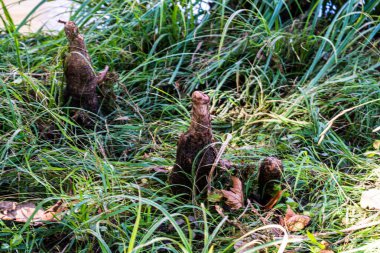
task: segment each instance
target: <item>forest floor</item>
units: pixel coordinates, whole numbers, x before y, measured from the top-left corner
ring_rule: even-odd
[[[297,10],[294,0],[286,7],[282,1],[252,1],[215,1],[208,7],[194,13],[190,1],[77,1],[80,7],[71,15],[85,37],[94,68],[101,71],[107,64],[118,77],[98,88],[105,96],[94,128],[82,129],[68,115],[69,108],[61,103],[65,82],[63,75],[63,59],[67,50],[67,41],[63,32],[54,35],[43,33],[19,34],[22,25],[14,26],[11,13],[6,12],[1,16],[5,29],[0,36],[0,201],[31,202],[45,210],[62,200],[64,207],[57,219],[36,224],[30,219],[20,222],[0,220],[0,252],[255,252],[263,249],[269,252],[380,252],[380,211],[360,207],[361,196],[366,190],[380,188],[380,66],[378,1],[349,1],[330,10],[320,1],[306,1]],[[233,163],[229,169],[217,168],[218,177],[212,181],[212,189],[229,190],[232,183],[229,176],[236,176],[241,180],[244,197],[243,207],[234,211],[223,198],[197,196],[188,202],[172,194],[167,174],[174,164],[178,137],[189,128],[191,104],[190,96],[194,90],[201,90],[209,96],[216,147],[227,144],[221,158]],[[263,209],[252,197],[257,190],[257,174],[260,161],[270,155],[282,160],[284,168],[281,183],[282,195],[270,210]],[[298,231],[290,231],[283,221],[288,205],[295,213],[311,218],[308,226]]]

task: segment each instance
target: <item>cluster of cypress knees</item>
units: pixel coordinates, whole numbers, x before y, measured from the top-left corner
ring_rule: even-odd
[[[177,146],[176,162],[169,177],[173,193],[181,195],[188,198],[193,195],[198,195],[205,192],[210,183],[210,171],[216,159],[218,151],[214,144],[209,107],[210,98],[199,90],[192,93],[192,106],[191,123],[188,131],[180,136]],[[89,116],[83,111],[88,111],[92,113],[98,113],[100,105],[96,87],[105,81],[109,69],[107,65],[102,72],[97,74],[92,67],[91,59],[88,53],[83,35],[80,34],[77,25],[71,21],[66,22],[60,20],[59,22],[64,24],[64,28],[67,39],[69,43],[69,51],[66,56],[64,63],[64,72],[66,83],[66,87],[64,95],[64,102],[71,107],[80,108],[85,110],[70,110],[71,117],[79,124],[85,126],[89,126]],[[265,204],[270,200],[274,193],[276,183],[281,179],[282,166],[281,161],[273,157],[266,157],[259,168],[258,189],[259,201]]]

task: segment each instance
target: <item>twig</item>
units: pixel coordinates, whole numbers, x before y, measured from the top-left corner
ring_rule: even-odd
[[[318,233],[312,234],[316,237],[322,237],[339,234],[344,233],[350,233],[359,230],[363,229],[380,225],[380,221],[376,221],[367,224],[355,225],[345,229],[337,231],[332,232],[328,232]],[[300,236],[294,235],[289,237],[291,237],[291,239],[296,239],[297,242],[301,242],[307,240],[309,240],[309,237],[305,236]]]
[[[338,232],[345,233],[351,232],[366,228],[375,226],[380,225],[380,221],[377,221],[373,222],[365,224],[355,225],[346,229],[341,230]],[[329,232],[332,233],[334,232]]]
[[[248,206],[252,207],[251,208],[251,211],[256,214],[264,225],[268,225],[269,223],[269,221],[263,217],[262,216],[258,211],[252,204],[249,199],[248,201]]]
[[[240,220],[244,215],[247,211],[249,207],[249,206],[248,204],[242,213],[241,213],[237,219],[238,220]]]
[[[243,224],[238,221],[233,220],[229,220],[228,218],[229,217],[225,215],[222,208],[218,205],[215,205],[215,209],[219,215],[223,218],[227,217],[226,222],[236,227],[241,231],[244,233],[246,233],[248,230]]]

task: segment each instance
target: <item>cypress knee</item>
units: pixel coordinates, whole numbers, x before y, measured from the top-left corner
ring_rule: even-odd
[[[259,172],[258,181],[259,189],[258,189],[261,202],[265,205],[277,192],[277,188],[276,186],[280,184],[280,181],[282,176],[283,166],[281,160],[274,157],[267,157],[261,163],[259,168]]]
[[[87,50],[83,35],[80,34],[78,28],[74,22],[70,21],[67,22],[63,21],[58,22],[65,24],[64,28],[67,39],[69,43],[69,51],[64,62],[64,74],[66,81],[66,88],[64,96],[64,102],[70,106],[84,109],[96,114],[99,109],[99,101],[96,90],[97,89],[97,85],[103,82],[108,71],[108,66],[106,66],[104,70],[98,74],[95,72],[92,66],[91,59]]]
[[[191,123],[188,131],[180,136],[177,146],[176,163],[171,174],[169,179],[172,186],[172,190],[174,194],[183,194],[188,197],[190,197],[194,188],[196,194],[200,193],[207,187],[207,177],[216,158],[216,151],[212,144],[214,142],[211,127],[211,121],[209,109],[209,104],[210,100],[208,96],[199,91],[195,91],[192,95],[192,106]]]

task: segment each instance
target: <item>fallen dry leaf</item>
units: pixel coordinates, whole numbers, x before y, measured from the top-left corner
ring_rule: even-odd
[[[244,199],[242,183],[240,179],[236,177],[232,176],[231,179],[233,183],[233,187],[230,190],[232,191],[222,190],[221,191],[223,195],[227,200],[226,203],[232,210],[236,210],[242,208],[244,205]]]
[[[63,214],[64,211],[68,210],[67,204],[63,204],[63,202],[62,201],[58,201],[57,203],[45,211],[44,218],[43,220],[48,221],[54,221],[59,220],[62,218]],[[74,203],[73,201],[72,203]]]
[[[310,221],[310,217],[309,216],[296,214],[290,207],[289,205],[288,205],[284,220],[285,225],[289,231],[295,232],[299,231],[303,229],[308,225]]]
[[[267,204],[263,207],[265,210],[269,210],[273,208],[274,206],[278,201],[282,195],[283,191],[281,190],[277,192],[276,195],[271,198]]]
[[[244,225],[240,222],[237,220],[232,220],[226,219],[226,222],[236,227],[242,231],[243,233],[247,233],[248,232]],[[215,209],[219,215],[223,218],[229,217],[225,215],[224,212],[223,208],[218,205],[215,205]]]
[[[360,202],[361,207],[365,209],[367,208],[370,209],[375,209],[380,210],[380,189],[369,189],[371,190],[364,191],[362,194]]]
[[[8,210],[14,210],[16,208],[16,204],[18,203],[15,202],[5,201],[1,201],[3,202],[0,202],[0,212]]]
[[[45,212],[42,208],[37,210],[36,211],[37,207],[32,202],[21,203],[4,201],[0,203],[0,220],[12,221],[25,223],[32,217],[30,221],[32,225],[42,225],[42,221],[56,221],[57,215],[62,213],[63,211],[67,209],[66,206],[62,205],[62,201],[59,201]]]

